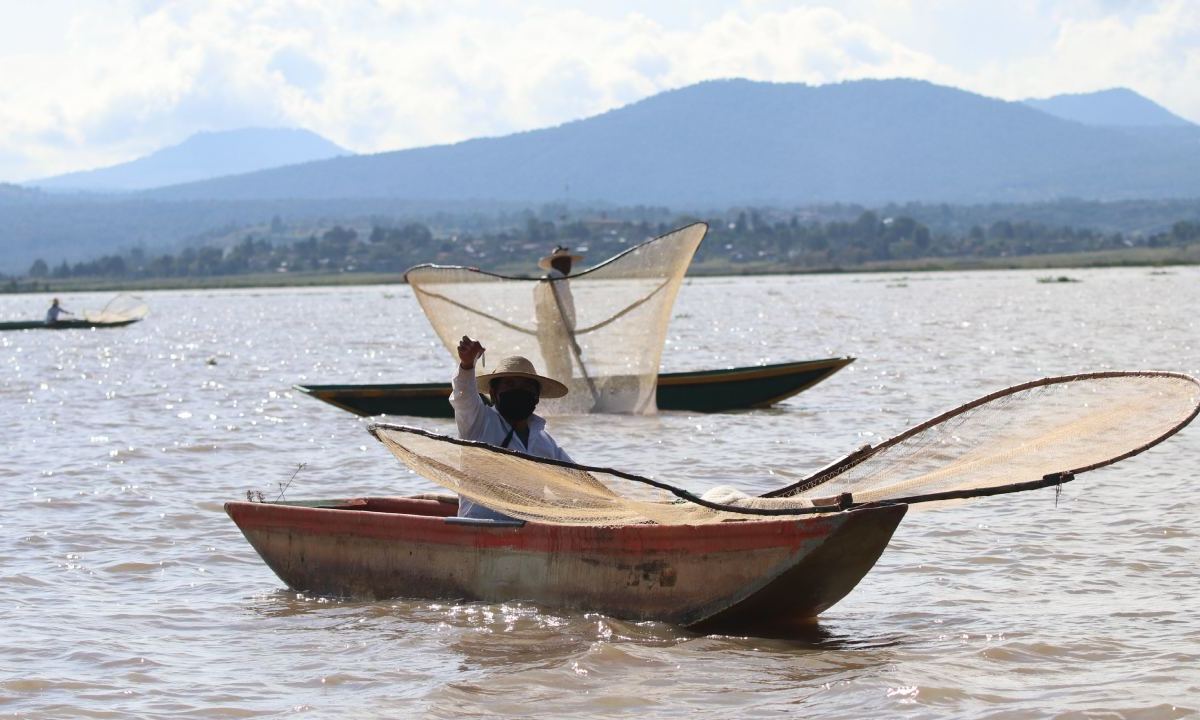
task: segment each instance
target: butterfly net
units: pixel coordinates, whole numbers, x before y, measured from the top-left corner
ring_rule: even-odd
[[[523,520],[555,524],[582,525],[620,525],[652,522],[662,524],[685,525],[744,519],[748,516],[726,510],[677,488],[619,471],[543,459],[484,444],[437,435],[415,428],[376,423],[369,430],[403,463],[421,476],[479,504]],[[812,505],[803,498],[760,500],[771,507],[808,508]]]
[[[539,414],[601,412],[647,414],[656,412],[657,378],[670,315],[681,281],[708,226],[699,222],[641,244],[601,264],[568,277],[521,278],[501,276],[466,267],[416,266],[405,275],[434,330],[452,355],[464,334],[480,341],[492,358],[520,355],[530,359],[540,373],[566,384],[570,392],[563,399],[544,399],[539,405]]]
[[[918,503],[1020,491],[1069,481],[1075,475],[1138,454],[1182,429],[1200,411],[1200,383],[1188,376],[1169,373],[1103,373],[1040,380],[1000,391],[934,418],[872,448],[864,448],[805,480],[755,498],[731,492],[698,496],[667,483],[616,470],[536,458],[491,446],[432,434],[418,429],[386,424],[371,425],[371,432],[408,467],[427,479],[483,505],[520,519],[553,524],[615,525],[639,523],[696,524],[829,512],[875,503]]]
[[[103,324],[128,322],[140,320],[148,314],[148,305],[142,300],[134,296],[122,294],[117,296],[111,300],[99,311],[87,310],[83,313],[84,319],[89,322]]]
[[[1047,475],[1080,473],[1107,465],[1146,449],[1178,431],[1195,417],[1200,399],[1200,382],[1181,374],[1113,372],[1045,379],[1005,389],[934,418],[872,448],[861,450],[811,477],[768,495],[781,497],[818,492],[827,496],[850,492],[857,502],[891,500],[913,496],[997,488],[1017,483],[1033,482]]]

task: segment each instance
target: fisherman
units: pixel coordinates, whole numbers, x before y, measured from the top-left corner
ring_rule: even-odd
[[[60,314],[73,315],[72,313],[61,306],[58,298],[54,298],[51,305],[46,314],[45,321],[45,325],[53,325],[59,322],[59,318]]]
[[[502,359],[495,371],[476,377],[475,364],[486,350],[479,342],[463,335],[458,347],[459,366],[453,381],[450,399],[460,437],[550,459],[572,462],[568,454],[561,449],[545,428],[545,420],[533,412],[541,398],[559,398],[567,394],[568,388],[554,379],[538,375],[533,363],[524,357],[514,356]],[[460,497],[458,516],[494,520],[510,520],[514,519]],[[494,406],[486,405],[479,393],[489,394]]]
[[[568,279],[574,262],[582,260],[584,256],[572,254],[567,247],[557,246],[550,254],[540,259],[538,265],[548,272],[535,287],[534,295],[538,342],[550,376],[565,379],[572,378],[572,355],[578,355],[579,349],[575,339],[576,317],[574,302]]]

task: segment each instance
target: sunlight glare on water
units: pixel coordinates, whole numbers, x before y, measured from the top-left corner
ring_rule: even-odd
[[[256,489],[273,499],[293,474],[288,499],[430,491],[365,432],[367,422],[291,390],[292,384],[447,381],[454,363],[436,340],[406,287],[146,292],[152,315],[123,330],[0,333],[0,410],[7,430],[0,474],[0,713],[20,717],[261,717],[303,711],[322,717],[560,717],[786,715],[1007,717],[1083,716],[1171,718],[1200,714],[1199,505],[1200,429],[1194,427],[1145,454],[1063,487],[910,513],[873,572],[805,634],[782,639],[698,635],[677,627],[513,603],[497,605],[408,600],[353,602],[303,596],[282,586],[225,515],[221,504]],[[844,454],[990,391],[1043,376],[1112,369],[1164,369],[1200,375],[1200,269],[1136,269],[1071,271],[1082,283],[1037,284],[1031,271],[691,279],[681,291],[663,360],[668,372],[854,354],[859,360],[829,380],[770,410],[724,414],[553,418],[550,429],[578,461],[646,474],[700,491],[719,483],[759,492],[788,483]],[[17,294],[0,298],[0,319],[39,317],[50,298]],[[67,307],[101,306],[106,296],[64,297]],[[449,433],[449,421],[392,418]]]

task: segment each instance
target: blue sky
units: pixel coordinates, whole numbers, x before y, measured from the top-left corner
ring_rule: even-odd
[[[1128,86],[1192,121],[1200,121],[1200,3],[1189,0],[1014,0],[990,3],[961,0],[850,0],[846,2],[779,2],[764,0],[631,3],[387,0],[335,3],[324,0],[221,0],[167,2],[156,0],[0,0],[0,181],[19,181],[133,159],[199,131],[254,126],[305,126],[358,153],[400,149],[547,126],[604,111],[668,89],[712,78],[735,77],[816,84],[869,77],[916,77],[1008,100]]]

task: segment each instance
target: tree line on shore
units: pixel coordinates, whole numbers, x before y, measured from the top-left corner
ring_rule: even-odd
[[[459,264],[522,273],[536,272],[535,260],[557,244],[588,254],[589,265],[698,218],[682,217],[672,223],[597,218],[554,221],[530,216],[523,227],[491,232],[436,235],[427,225],[416,223],[355,229],[338,225],[300,239],[278,237],[270,232],[247,234],[227,248],[213,245],[186,248],[175,254],[149,254],[138,248],[84,262],[51,264],[42,258],[35,261],[25,275],[32,280],[83,278],[139,279],[216,277],[261,273],[397,273],[419,263]],[[750,210],[738,214],[734,219],[709,220],[710,232],[697,253],[696,264],[734,271],[747,264],[784,271],[855,268],[864,264],[942,258],[1000,258],[1146,247],[1181,247],[1200,242],[1200,222],[1180,220],[1165,231],[1144,235],[1004,220],[973,226],[961,233],[933,233],[928,226],[907,216],[888,216],[865,210],[854,220],[813,221],[794,214],[787,217]]]

